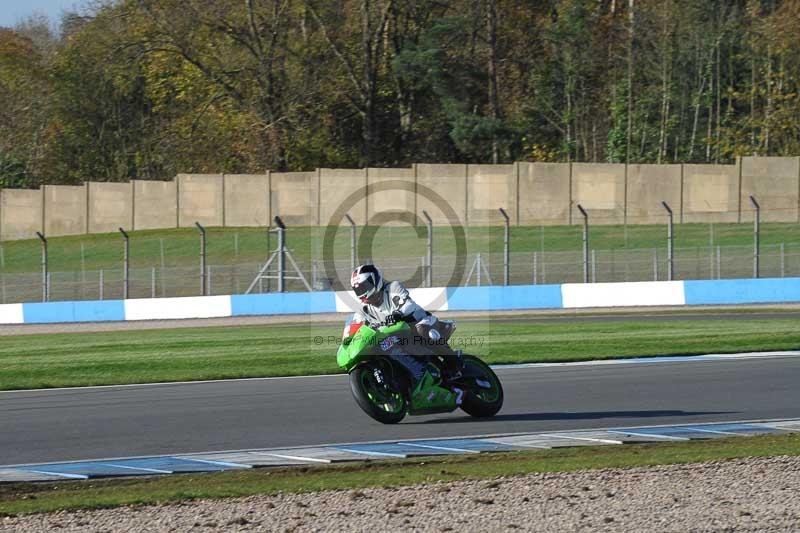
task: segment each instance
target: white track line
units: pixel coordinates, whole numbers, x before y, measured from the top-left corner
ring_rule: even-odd
[[[259,455],[263,455],[275,457],[283,459],[294,460],[305,462],[320,463],[330,464],[332,461],[328,459],[316,458],[309,457],[270,453],[259,453]]]
[[[360,450],[353,449],[340,447],[336,447],[335,449],[352,453],[378,456],[400,458],[407,458],[407,455],[399,453],[393,453],[372,451]]]
[[[748,433],[737,433],[718,430],[711,430],[698,428],[694,427],[686,426],[684,427],[688,430],[695,431],[706,433],[725,435],[738,436],[746,436]]]
[[[628,435],[644,437],[660,438],[664,439],[680,441],[690,441],[690,438],[678,437],[665,435],[640,433],[625,431],[620,431],[610,430],[609,433],[618,433],[622,435]]]
[[[25,469],[25,471],[41,474],[54,476],[61,477],[69,479],[78,479],[85,480],[90,477],[87,475],[73,474],[54,472],[39,470],[35,470]]]
[[[134,467],[121,465],[110,463],[94,463],[100,466],[106,466],[115,468],[144,471],[146,472],[166,474],[170,474],[174,473],[173,471],[156,469],[143,467]]]
[[[460,453],[469,453],[478,454],[481,452],[474,450],[469,450],[457,448],[439,446],[420,444],[405,442],[399,442],[398,444],[428,449],[447,451],[455,452]]]
[[[219,461],[208,460],[192,458],[187,458],[179,456],[168,456],[177,459],[208,464],[234,468],[252,468],[252,465],[248,465],[239,463],[234,463]]]
[[[609,444],[623,444],[623,442],[615,440],[603,439],[584,437],[578,437],[556,434],[540,434],[539,436],[551,438],[558,438],[574,440],[583,441],[595,442]]]

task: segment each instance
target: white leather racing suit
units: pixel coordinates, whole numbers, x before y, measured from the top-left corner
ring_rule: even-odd
[[[428,339],[427,347],[442,357],[451,376],[460,371],[461,361],[460,353],[454,352],[446,342],[455,329],[455,324],[451,321],[441,321],[417,304],[410,296],[409,292],[400,281],[391,281],[384,286],[382,292],[382,300],[380,305],[372,305],[368,303],[363,303],[360,310],[353,314],[352,324],[364,323],[372,327],[377,327],[384,324],[399,321],[404,321],[408,323],[415,329],[419,339]],[[398,353],[392,355],[399,360],[416,375],[421,371],[409,355],[404,356]]]
[[[430,314],[411,299],[409,292],[400,281],[393,281],[386,284],[382,291],[382,302],[377,306],[366,303],[362,304],[361,309],[354,314],[353,322],[374,325],[385,324],[396,313],[413,325],[420,323],[424,325],[433,326],[437,321],[436,317]]]

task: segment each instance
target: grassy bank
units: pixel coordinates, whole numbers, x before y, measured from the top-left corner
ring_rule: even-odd
[[[251,326],[13,336],[4,338],[0,344],[0,390],[58,387],[335,373],[339,371],[334,361],[341,329],[340,324]],[[691,320],[647,321],[634,319],[609,322],[572,321],[565,323],[510,322],[480,320],[463,320],[451,344],[495,363],[574,361],[620,357],[693,354],[791,349],[800,348],[800,331],[792,319],[748,320],[734,317],[713,321]]]
[[[539,472],[563,472],[586,469],[617,468],[697,462],[759,456],[800,455],[800,435],[782,435],[657,444],[575,448],[462,456],[417,460],[285,469],[262,469],[198,475],[179,475],[161,478],[27,484],[0,485],[0,516],[71,509],[84,509],[142,504],[157,504],[204,498],[220,498],[284,492],[304,492],[334,489],[357,489],[371,487],[385,487],[435,482],[515,476]]]

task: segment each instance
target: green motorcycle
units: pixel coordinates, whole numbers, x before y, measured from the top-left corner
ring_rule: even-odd
[[[374,328],[363,324],[354,334],[343,339],[337,354],[337,363],[349,373],[351,389],[356,402],[369,416],[385,424],[399,423],[405,416],[451,412],[458,408],[475,417],[492,417],[501,409],[503,402],[503,390],[499,380],[491,368],[477,357],[464,354],[462,376],[443,385],[443,360],[432,351],[425,348],[410,326],[404,322]],[[403,358],[413,358],[413,364],[402,364]]]

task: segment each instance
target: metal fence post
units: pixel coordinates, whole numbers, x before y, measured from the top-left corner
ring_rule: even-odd
[[[203,296],[207,295],[207,283],[206,260],[206,230],[199,222],[195,222],[196,227],[199,229],[201,235],[200,250],[200,262],[201,284],[201,293]]]
[[[156,268],[152,266],[151,273],[151,297],[154,298],[156,297]]]
[[[589,283],[589,227],[588,214],[582,206],[579,203],[577,206],[584,219],[583,236],[583,283]]]
[[[268,225],[266,234],[267,246],[267,252],[268,256],[273,253],[271,249],[271,236],[273,232],[271,225]],[[262,295],[264,293],[264,289],[263,278],[259,278],[259,291]],[[267,276],[266,280],[267,286],[266,291],[271,293],[271,278]],[[269,272],[267,269],[267,275]]]
[[[433,284],[433,234],[432,219],[427,212],[423,209],[422,213],[426,220],[427,228],[427,273],[426,271],[427,286],[432,288]]]
[[[99,273],[99,300],[103,300],[104,298],[104,271],[102,268]]]
[[[344,215],[351,227],[350,239],[351,255],[351,272],[355,270],[356,266],[356,224],[349,214]]]
[[[537,276],[538,258],[537,253],[535,250],[533,253],[533,274],[532,276],[533,280],[533,284],[536,285],[537,283]]]
[[[674,228],[673,211],[665,201],[662,201],[662,205],[668,213],[668,232],[667,236],[668,240],[667,247],[668,251],[667,280],[672,282],[674,278]]]
[[[49,301],[49,292],[50,294],[49,286],[48,263],[48,251],[47,240],[43,234],[37,231],[36,234],[41,241],[42,245],[42,259],[41,263],[42,267],[42,301],[45,302]]]
[[[780,248],[780,268],[781,278],[785,277],[785,243],[781,243]]]
[[[286,227],[282,220],[279,216],[275,216],[274,220],[277,226],[278,242],[278,292],[285,293],[285,235]]]
[[[130,251],[129,242],[129,235],[120,226],[119,230],[123,237],[124,243],[123,266],[123,299],[127,300],[129,297],[129,255]]]
[[[754,226],[754,252],[753,275],[754,278],[760,278],[760,206],[754,197],[750,196],[750,201],[755,209]]]
[[[591,250],[591,277],[592,283],[596,283],[597,281],[596,268],[596,250]]]
[[[499,208],[499,210],[504,219],[504,285],[507,286],[509,285],[509,250],[510,219],[507,213],[503,208]]]
[[[653,281],[658,281],[658,249],[654,247],[653,252]]]

